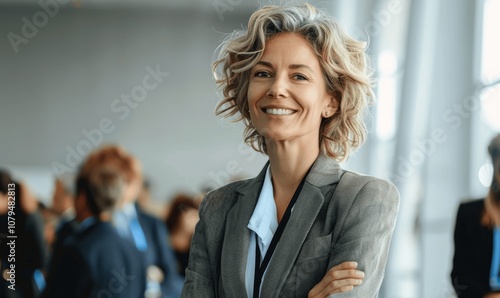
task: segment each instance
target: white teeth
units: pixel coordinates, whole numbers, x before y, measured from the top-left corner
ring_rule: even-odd
[[[275,115],[290,115],[294,113],[294,111],[292,110],[286,109],[268,108],[266,110],[265,108],[265,113]]]

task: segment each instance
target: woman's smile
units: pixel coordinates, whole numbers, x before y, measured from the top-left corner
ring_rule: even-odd
[[[291,115],[295,113],[296,113],[296,111],[291,109],[283,108],[272,108],[268,107],[270,108],[263,108],[262,111],[267,114],[272,115],[278,115],[282,116]]]

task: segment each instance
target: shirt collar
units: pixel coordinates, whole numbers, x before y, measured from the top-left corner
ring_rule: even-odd
[[[134,204],[127,204],[123,206],[122,207],[122,208],[114,210],[112,220],[113,224],[118,230],[121,235],[128,235],[130,220],[138,218],[137,213]]]
[[[137,214],[136,209],[134,203],[128,203],[123,206],[123,212],[129,217],[137,217]]]
[[[93,216],[91,216],[87,218],[77,225],[76,232],[77,234],[82,233],[95,223],[97,222],[97,219]]]
[[[273,188],[271,177],[270,167],[268,165],[262,188],[256,206],[250,219],[247,227],[254,232],[259,238],[263,245],[267,247],[270,243],[278,226],[276,206],[274,201]]]
[[[341,168],[336,160],[327,156],[322,153],[320,153],[306,178],[306,182],[315,187],[320,188],[327,185],[338,183],[344,171]],[[263,182],[269,162],[269,160],[255,179],[249,179],[239,185],[236,191],[241,194],[247,194],[252,193],[255,188],[260,188]]]

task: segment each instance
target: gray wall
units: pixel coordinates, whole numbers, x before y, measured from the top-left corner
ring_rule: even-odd
[[[207,183],[214,185],[224,183],[228,173],[240,176],[256,175],[266,159],[243,146],[241,126],[217,119],[213,112],[218,99],[210,67],[214,51],[224,34],[241,27],[249,18],[236,10],[225,12],[223,21],[214,11],[194,11],[159,9],[130,10],[62,9],[24,43],[19,44],[17,54],[9,39],[9,32],[22,36],[25,16],[29,21],[41,9],[25,7],[0,7],[0,166],[12,167],[19,173],[40,173],[55,175],[54,164],[72,167],[79,158],[73,156],[68,163],[67,158],[72,150],[85,154],[89,143],[93,149],[105,143],[120,143],[143,162],[144,173],[153,179],[155,196],[165,200],[173,192],[180,190],[194,191]],[[168,73],[157,86],[148,91],[145,97],[141,93],[144,78],[148,75],[147,66]],[[141,102],[132,101],[134,109],[120,101],[122,94],[129,95],[136,92]],[[91,142],[82,130],[93,131],[97,142]],[[96,132],[103,120],[102,142]],[[39,194],[44,200],[51,193],[48,189]],[[150,79],[148,83],[154,85],[155,81]]]

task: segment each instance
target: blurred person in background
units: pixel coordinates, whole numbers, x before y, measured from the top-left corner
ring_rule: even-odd
[[[75,187],[76,183],[74,175],[70,174],[66,174],[55,179],[54,184],[54,190],[52,200],[52,206],[49,210],[53,212],[57,217],[55,222],[47,222],[48,224],[45,228],[47,233],[50,233],[50,226],[53,225],[54,237],[52,240],[50,252],[49,264],[51,264],[49,268],[52,266],[52,257],[54,254],[59,255],[59,250],[68,237],[71,237],[75,233],[78,223],[76,219],[76,215],[74,203],[75,199]]]
[[[8,172],[0,169],[0,221],[1,249],[0,253],[2,278],[0,280],[0,297],[17,298],[27,298],[38,297],[45,286],[45,281],[42,271],[45,267],[46,263],[46,248],[43,231],[43,221],[38,209],[38,203],[25,184],[14,181]],[[14,267],[15,292],[7,287],[12,286],[10,271],[13,265]],[[9,257],[11,250],[10,244],[12,239],[15,243],[14,250],[14,257]],[[15,239],[7,238],[7,234],[17,236]],[[10,233],[11,226],[15,233]],[[14,224],[10,226],[9,222]]]
[[[492,182],[486,198],[460,204],[457,214],[454,235],[455,248],[451,278],[452,283],[459,298],[500,298],[500,133],[489,144],[488,151],[491,157],[494,170]]]
[[[126,184],[120,172],[111,168],[98,168],[93,171],[87,172],[78,177],[77,182],[75,202],[76,220],[78,224],[74,233],[65,240],[61,248],[54,257],[54,261],[48,276],[47,288],[43,295],[45,297],[65,297],[72,298],[103,297],[132,298],[143,297],[146,289],[146,270],[142,254],[136,250],[133,244],[126,240],[121,238],[110,222],[113,209],[122,197]]]
[[[199,219],[198,212],[199,202],[187,195],[183,194],[178,194],[172,199],[166,218],[166,223],[170,236],[169,241],[175,253],[177,259],[178,271],[181,276],[185,276],[185,270],[188,264],[189,256],[189,251],[196,224]]]
[[[157,218],[146,213],[139,207],[137,200],[142,187],[142,172],[140,162],[121,147],[114,145],[108,145],[96,150],[90,154],[82,166],[82,173],[90,172],[101,167],[112,167],[120,171],[125,176],[126,188],[117,208],[113,214],[113,224],[121,237],[130,241],[137,249],[143,253],[147,269],[148,280],[146,297],[163,297],[168,298],[180,296],[183,280],[178,273],[174,254],[167,242],[168,232],[163,222]]]
[[[143,210],[149,210],[150,207],[151,209],[151,184],[149,180],[150,179],[143,178],[142,182],[142,186],[137,199],[137,206]]]
[[[373,92],[365,44],[348,36],[335,20],[309,4],[296,5],[266,6],[256,11],[250,18],[247,29],[235,31],[221,45],[213,68],[224,97],[216,108],[217,114],[243,121],[245,128],[245,141],[256,150],[268,156],[269,160],[256,178],[231,183],[207,194],[200,206],[199,219],[192,242],[182,297],[328,297],[332,294],[348,292],[346,297],[377,297],[382,282],[399,205],[399,193],[392,183],[376,178],[342,170],[338,162],[347,158],[365,139],[364,115]]]
[[[52,209],[47,207],[46,205],[39,201],[39,211],[41,215],[43,221],[44,237],[49,259],[50,261],[50,255],[52,251],[52,246],[54,245],[56,237],[56,227],[58,223],[59,218],[57,214]]]
[[[165,203],[156,202],[152,196],[151,192],[152,186],[151,180],[147,178],[143,179],[142,187],[137,200],[136,206],[144,212],[154,216],[155,217],[161,219],[165,218],[167,211],[165,207],[164,209]]]
[[[74,201],[73,195],[74,191],[75,177],[70,174],[66,174],[56,179],[54,185],[54,191],[53,196],[52,205],[51,209],[59,216],[59,222],[57,226],[56,230],[58,230],[66,223],[74,219],[75,218]]]

